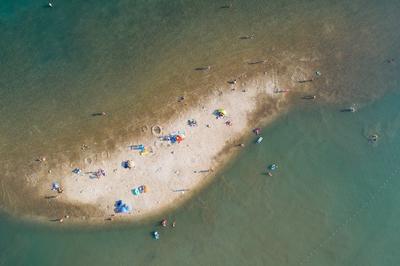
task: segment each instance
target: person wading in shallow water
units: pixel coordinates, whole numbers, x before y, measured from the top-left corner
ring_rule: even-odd
[[[167,227],[168,223],[167,219],[163,219],[161,222],[161,226],[163,227]]]
[[[377,141],[379,136],[376,134],[372,134],[374,135],[370,135],[368,138],[368,141],[371,142],[376,142]]]

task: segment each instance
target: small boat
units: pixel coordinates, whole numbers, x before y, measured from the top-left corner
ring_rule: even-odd
[[[345,108],[340,111],[342,112],[355,112],[356,110],[356,108],[354,107],[347,107],[349,108]]]
[[[152,235],[155,240],[159,240],[160,236],[159,232],[158,231],[154,231],[153,230]]]
[[[259,136],[261,137],[257,138],[256,143],[259,144],[263,141],[263,137]]]
[[[316,96],[314,95],[305,95],[307,96],[303,96],[302,99],[308,100],[312,100],[316,99]]]

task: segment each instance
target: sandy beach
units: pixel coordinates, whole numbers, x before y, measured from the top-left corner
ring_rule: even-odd
[[[283,92],[277,92],[273,82],[266,77],[260,79],[232,84],[225,89],[217,90],[212,94],[201,100],[199,104],[188,108],[169,121],[156,125],[162,127],[162,132],[154,132],[135,139],[131,139],[129,145],[123,145],[105,158],[96,161],[86,160],[84,166],[76,165],[80,172],[74,173],[72,168],[64,169],[65,173],[53,181],[61,185],[63,189],[57,200],[78,205],[82,204],[94,206],[104,213],[104,219],[113,215],[135,219],[139,219],[153,215],[165,210],[177,207],[211,179],[216,173],[231,157],[235,152],[241,149],[240,140],[245,135],[253,134],[252,129],[260,126],[249,122],[255,120],[251,117],[266,105],[275,106],[285,99]],[[173,143],[169,140],[164,140],[162,136],[173,135],[178,133],[185,137],[180,143]],[[116,213],[115,204],[119,199],[129,207],[129,212],[121,213]],[[221,108],[226,109],[226,116],[218,118],[214,111]],[[133,145],[143,145],[146,150],[143,154],[138,150],[132,149]],[[49,194],[49,185],[42,187],[41,192],[45,196]],[[100,169],[104,171],[105,176],[96,177],[94,173]],[[187,121],[193,118],[198,124],[191,127]],[[131,168],[124,167],[124,163],[130,160],[132,164]],[[141,187],[141,193],[135,193],[134,189]],[[273,115],[265,118],[272,119]]]

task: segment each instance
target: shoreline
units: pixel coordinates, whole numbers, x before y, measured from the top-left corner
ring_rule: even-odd
[[[88,150],[82,148],[84,142],[77,142],[65,150],[52,154],[40,153],[47,160],[39,162],[32,160],[29,172],[24,174],[26,183],[23,187],[23,197],[7,211],[12,216],[28,220],[47,223],[68,216],[68,224],[104,224],[114,214],[113,205],[119,198],[136,210],[133,215],[117,215],[112,217],[113,220],[141,222],[177,209],[208,185],[214,178],[242,148],[235,145],[248,141],[253,134],[252,129],[265,126],[297,102],[293,100],[302,93],[314,91],[314,83],[299,84],[305,77],[314,75],[315,64],[308,62],[284,63],[273,58],[268,63],[255,66],[252,71],[239,71],[205,87],[200,84],[183,93],[184,99],[172,98],[164,105],[147,108],[140,113],[131,117],[124,117],[125,123],[105,130],[116,133],[103,140],[96,141],[96,135],[89,136]],[[151,134],[151,128],[156,125],[162,126],[164,136],[180,130],[188,134],[182,144],[172,144],[158,140],[156,136]],[[138,152],[129,150],[129,146],[143,144],[153,152],[141,157]],[[91,122],[101,127],[108,121],[116,119],[116,116],[108,115],[96,118]],[[222,107],[229,113],[225,119],[216,119],[212,112]],[[148,192],[134,197],[132,189],[143,185],[147,187]],[[130,170],[124,169],[121,163],[127,160],[133,160],[137,168]],[[89,176],[99,169],[104,169],[107,175],[99,179]],[[64,190],[62,194],[51,190],[53,181],[59,183]],[[186,194],[171,197],[171,190],[189,189]],[[197,119],[198,127],[189,127],[187,123],[189,119]],[[208,170],[214,168],[213,173],[194,173],[193,171]],[[157,170],[160,164],[164,165],[161,178]],[[71,172],[76,168],[80,168],[82,172],[78,175]],[[225,125],[226,119],[232,120],[232,126]],[[154,197],[155,193],[168,196]],[[184,161],[176,167],[175,162]],[[208,78],[212,73],[204,73]],[[192,155],[196,158],[181,155]],[[175,154],[171,154],[173,146]],[[169,168],[166,172],[165,163]],[[206,124],[212,126],[207,129]]]
[[[183,111],[170,119],[159,124],[163,129],[163,134],[169,134],[175,131],[185,131],[185,138],[180,144],[160,140],[155,136],[151,136],[132,139],[130,145],[145,144],[151,151],[148,155],[142,156],[136,151],[129,150],[127,146],[122,145],[112,153],[95,162],[86,161],[86,165],[81,166],[81,174],[75,174],[71,171],[77,167],[63,167],[61,177],[54,180],[63,187],[64,191],[56,200],[68,204],[79,205],[88,205],[96,208],[100,213],[94,217],[77,217],[71,216],[71,222],[87,221],[94,222],[103,222],[108,219],[138,221],[146,220],[175,209],[194,196],[212,181],[217,174],[241,148],[236,146],[240,140],[251,134],[252,129],[260,126],[262,120],[271,120],[278,115],[277,105],[286,99],[283,94],[274,92],[274,83],[268,77],[261,77],[211,93],[197,104],[187,107],[182,107]],[[121,200],[133,209],[130,213],[115,214],[113,205],[117,200]],[[216,119],[212,112],[219,108],[223,108],[228,112],[227,116],[221,119]],[[91,178],[89,173],[102,168],[107,175],[100,178]],[[133,196],[132,189],[145,185],[148,192]],[[120,163],[130,159],[136,164],[133,169],[124,169]],[[40,187],[39,193],[40,197],[49,195],[49,183]],[[190,119],[195,119],[198,123],[196,127],[191,127],[186,123]],[[273,111],[269,110],[270,115],[265,118],[265,108],[270,109],[272,105]],[[263,116],[254,118],[261,109]],[[228,120],[232,122],[231,126],[224,124]]]

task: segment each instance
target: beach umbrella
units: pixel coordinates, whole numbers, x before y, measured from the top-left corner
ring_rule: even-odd
[[[179,144],[183,139],[183,137],[181,135],[177,135],[176,138],[176,140]]]
[[[222,115],[224,116],[228,114],[227,113],[226,110],[221,108],[222,109],[218,109],[217,112]]]
[[[226,110],[221,108],[222,109],[218,109],[217,111],[222,114],[226,115],[227,114]]]
[[[131,160],[128,160],[126,163],[127,168],[129,168],[130,169],[135,167],[135,163]]]

